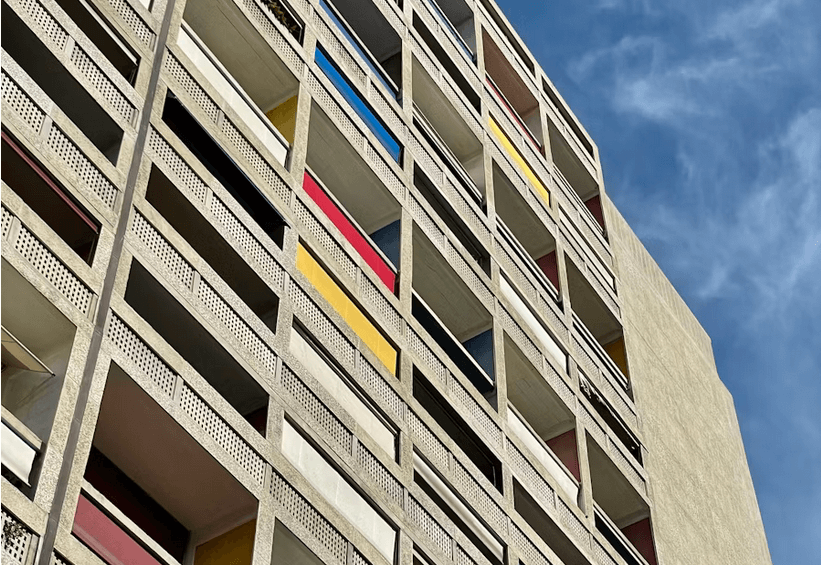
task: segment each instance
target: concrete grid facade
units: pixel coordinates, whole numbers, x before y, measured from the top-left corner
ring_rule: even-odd
[[[770,558],[731,397],[717,375],[709,338],[605,194],[598,150],[492,0],[131,0],[2,0],[2,463],[3,563],[122,564],[569,565],[766,564]]]

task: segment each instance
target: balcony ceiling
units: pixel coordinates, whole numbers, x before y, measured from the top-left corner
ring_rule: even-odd
[[[217,0],[198,0],[186,4],[184,19],[264,113],[296,94],[297,80],[265,39],[239,10],[233,2],[221,2]]]
[[[516,189],[495,164],[493,170],[493,178],[496,208],[497,213],[519,242],[533,259],[538,259],[555,249],[555,240]]]
[[[538,108],[538,102],[507,58],[486,31],[482,29],[485,66],[487,72],[520,116],[525,117]]]
[[[122,369],[112,363],[108,376],[93,443],[98,449],[189,530],[196,531],[256,512],[256,499],[133,380]]]

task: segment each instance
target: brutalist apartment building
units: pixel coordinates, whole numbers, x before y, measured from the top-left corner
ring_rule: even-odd
[[[767,564],[770,559],[731,398],[717,376],[709,338],[606,196],[597,148],[492,0],[23,0],[2,0],[2,478],[3,562],[24,564],[577,565]]]

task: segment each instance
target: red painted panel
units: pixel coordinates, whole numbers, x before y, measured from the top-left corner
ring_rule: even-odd
[[[622,529],[622,532],[625,536],[645,559],[649,565],[657,565],[657,560],[654,548],[650,523],[650,519],[646,518],[637,522]]]
[[[576,435],[575,428],[546,442],[555,455],[558,457],[576,479],[580,483],[580,471],[577,448]]]
[[[395,291],[395,274],[391,268],[373,248],[369,243],[310,175],[307,171],[304,175],[303,186],[306,192],[323,211],[326,215],[363,258],[393,294]]]
[[[81,494],[78,503],[72,533],[81,540],[110,565],[162,565],[153,556],[98,508]]]
[[[587,200],[584,204],[595,218],[599,225],[602,229],[604,225],[600,196],[597,195]]]
[[[556,289],[559,290],[559,280],[556,256],[556,252],[553,251],[536,260],[537,264]]]

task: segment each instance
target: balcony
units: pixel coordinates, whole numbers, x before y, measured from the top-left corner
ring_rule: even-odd
[[[501,462],[470,425],[454,410],[452,405],[418,369],[414,368],[413,377],[413,397],[428,414],[442,429],[454,443],[498,491],[503,492],[503,482]]]
[[[112,364],[108,375],[72,529],[72,534],[108,564],[175,565],[182,563],[211,563],[216,556],[229,554],[250,561],[253,551],[257,500],[210,454],[132,379],[116,365]]]
[[[285,457],[294,467],[321,496],[359,531],[389,563],[395,563],[397,559],[398,530],[359,489],[348,477],[343,474],[311,440],[288,419],[283,423],[282,442],[282,452]]]
[[[265,436],[269,398],[267,393],[257,381],[189,310],[187,306],[181,302],[168,290],[169,286],[158,280],[142,264],[133,260],[125,291],[125,301],[140,316],[196,371],[242,416],[261,434]]]
[[[549,136],[553,162],[558,173],[557,181],[574,207],[587,217],[598,232],[603,235],[605,230],[602,207],[600,197],[600,189],[592,168],[587,166],[582,162],[577,153],[568,143],[565,137],[552,120],[548,119]]]
[[[135,83],[140,60],[138,55],[131,48],[107,22],[105,17],[101,16],[91,2],[87,0],[58,0],[57,2],[70,18],[100,51],[103,55],[128,83],[132,85]]]
[[[474,13],[464,0],[422,0],[422,2],[430,7],[441,25],[452,38],[462,51],[465,56],[471,63],[475,63],[476,42]]]
[[[438,64],[438,68],[445,72],[467,103],[478,112],[481,110],[481,98],[466,76],[428,28],[417,13],[413,13],[412,28],[422,41],[418,48],[425,46]],[[417,43],[416,37],[411,38]],[[422,56],[429,56],[427,52]]]
[[[73,196],[12,137],[3,130],[2,140],[2,180],[11,189],[82,259],[91,266],[100,230],[100,223]]]
[[[539,155],[544,155],[541,115],[539,101],[487,32],[483,29],[483,46],[487,88],[496,99],[503,110],[514,123],[527,142],[531,144]]]
[[[401,207],[399,203],[371,168],[321,109],[314,104],[311,113],[306,161],[310,172],[306,172],[303,179],[303,188],[388,288],[395,293],[396,270],[400,262],[400,247],[399,242]]]
[[[493,168],[493,184],[497,217],[497,222],[501,227],[500,234],[510,244],[516,259],[521,262],[522,267],[547,295],[559,299],[559,282],[556,252],[556,240],[521,194],[494,161]]]
[[[20,275],[13,267],[3,260],[2,265],[2,457],[3,475],[28,496],[33,496],[42,462],[41,458],[50,437],[61,394],[76,331],[76,327],[44,296]]]
[[[576,436],[574,415],[553,387],[527,359],[507,335],[504,340],[505,366],[507,381],[507,395],[509,403],[508,427],[552,476],[555,482],[564,492],[570,501],[578,503],[579,486],[581,482]]]
[[[262,36],[233,3],[224,4],[213,0],[186,3],[183,27],[178,37],[177,45],[200,71],[205,78],[281,165],[285,165],[290,145],[294,140],[297,107],[298,81],[278,54],[269,46],[267,38]]]
[[[597,388],[583,378],[580,381],[580,390],[593,409],[602,419],[607,425],[610,431],[621,443],[621,444],[639,465],[643,464],[642,450],[640,442],[632,432],[624,423],[622,419],[612,407],[608,401],[597,389]]]
[[[395,135],[391,132],[351,82],[340,69],[329,57],[322,47],[318,46],[315,52],[315,60],[320,69],[329,80],[362,120],[366,126],[394,160],[399,164],[402,154],[402,147]]]
[[[413,316],[458,368],[473,384],[479,392],[493,398],[495,385],[492,318],[489,312],[451,266],[418,227],[414,225],[413,236],[413,288],[414,292],[412,308]]]
[[[458,495],[421,456],[414,452],[413,457],[414,481],[439,509],[475,546],[491,565],[501,565],[504,561],[504,547],[497,537],[489,530],[472,509],[464,503]]]
[[[592,350],[594,358],[599,358],[605,369],[619,384],[623,390],[629,391],[629,370],[622,326],[611,310],[572,261],[567,259],[568,292],[572,309],[577,316],[575,325],[585,347]]]
[[[643,497],[641,497],[630,482],[600,446],[588,434],[587,445],[592,485],[592,493],[595,506],[595,522],[596,528],[628,565],[657,565],[650,519],[650,510]]]
[[[81,131],[88,139],[113,165],[117,165],[121,146],[124,136],[124,130],[98,102],[94,95],[85,88],[42,40],[17,14],[7,3],[2,4],[2,15],[3,49]]]
[[[545,208],[551,207],[551,197],[549,189],[512,142],[506,133],[500,127],[493,117],[491,116],[488,124],[493,135],[501,146],[506,156],[519,170],[523,174],[541,200]]]
[[[145,198],[163,217],[208,264],[266,326],[275,333],[279,299],[270,287],[234,248],[224,238],[215,225],[206,218],[155,165],[152,165]]]
[[[199,161],[245,210],[278,247],[282,248],[286,223],[263,192],[255,185],[222,147],[199,123],[174,95],[169,93],[164,105],[162,119]]]
[[[385,337],[383,333],[356,303],[350,297],[348,293],[301,242],[297,249],[297,269],[305,276],[308,281],[339,315],[351,329],[356,336],[362,341],[385,366],[392,374],[396,375],[398,354],[396,347]]]
[[[426,175],[419,166],[415,164],[414,171],[414,185],[419,191],[422,196],[474,260],[481,270],[490,277],[490,255],[471,229],[442,193]]]
[[[349,43],[386,90],[394,99],[398,98],[402,82],[401,41],[399,37],[373,3],[354,0],[320,0],[320,6],[325,12],[330,20]],[[375,56],[368,46],[374,48],[381,56]],[[348,15],[343,17],[342,11]],[[356,25],[356,31],[351,27]],[[360,36],[368,40],[360,39]]]
[[[470,127],[415,57],[413,63],[413,82],[414,122],[415,130],[429,150],[474,201],[480,208],[484,207],[485,188],[483,146]]]

